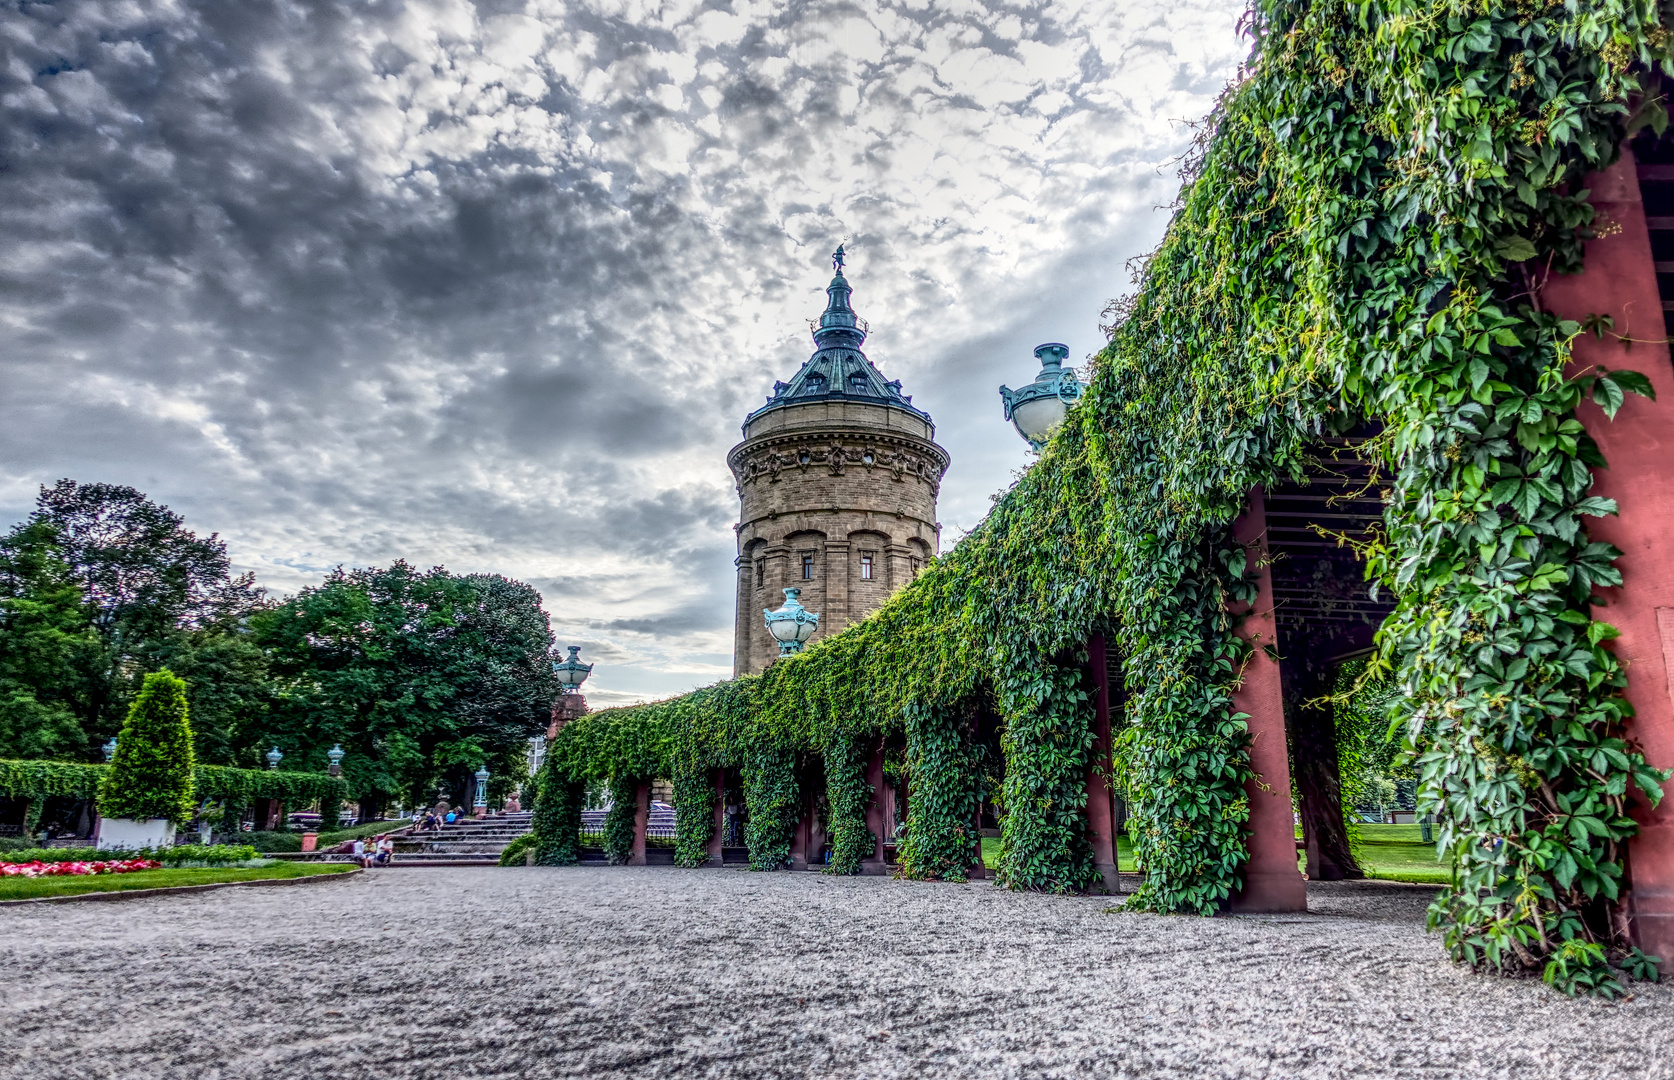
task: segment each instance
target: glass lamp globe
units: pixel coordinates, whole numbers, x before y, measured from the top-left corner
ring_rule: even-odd
[[[777,610],[764,610],[767,628],[780,645],[781,655],[787,655],[798,651],[817,632],[819,614],[807,610],[799,601],[800,588],[785,588],[785,603]]]
[[[554,671],[564,694],[575,693],[591,672],[592,665],[583,663],[579,660],[579,646],[568,646],[568,658],[564,661],[554,663]]]
[[[1012,420],[1019,433],[1033,445],[1044,444],[1050,436],[1051,432],[1063,422],[1068,410],[1068,406],[1055,395],[1048,397],[1038,397],[1014,406],[1012,410]]]
[[[1060,343],[1045,343],[1033,351],[1042,366],[1034,381],[1016,390],[1002,385],[1000,390],[1006,418],[1011,420],[1019,433],[1037,451],[1042,449],[1054,429],[1063,422],[1071,404],[1081,396],[1082,388],[1073,370],[1062,366],[1069,353],[1068,347]]]

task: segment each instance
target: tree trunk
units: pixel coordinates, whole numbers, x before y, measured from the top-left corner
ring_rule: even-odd
[[[1287,727],[1291,743],[1293,776],[1300,796],[1302,824],[1307,853],[1307,875],[1310,880],[1362,879],[1365,875],[1352,855],[1343,814],[1333,706],[1326,704],[1308,706],[1303,703],[1330,692],[1335,667],[1303,660],[1291,666],[1297,678],[1285,680],[1295,686],[1295,693],[1286,693]]]

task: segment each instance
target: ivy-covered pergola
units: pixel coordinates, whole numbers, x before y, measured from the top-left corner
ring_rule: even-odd
[[[592,714],[564,726],[547,755],[537,818],[542,862],[574,861],[582,786],[607,780],[616,796],[606,847],[625,857],[645,779],[674,781],[682,866],[712,858],[718,773],[736,768],[745,791],[751,864],[770,870],[808,853],[809,776],[822,776],[833,873],[857,873],[880,858],[880,751],[902,743],[910,794],[897,870],[918,878],[963,879],[973,867],[979,777],[1002,754],[1004,818],[995,878],[1013,888],[1071,892],[1095,885],[1113,858],[1102,787],[1112,777],[1129,799],[1128,831],[1144,881],[1129,904],[1166,913],[1305,906],[1292,832],[1283,683],[1293,677],[1276,613],[1268,497],[1304,486],[1323,447],[1348,447],[1373,478],[1381,524],[1353,537],[1368,602],[1381,605],[1369,671],[1401,687],[1400,718],[1421,768],[1420,811],[1435,813],[1453,883],[1431,910],[1452,955],[1476,966],[1541,973],[1563,989],[1611,989],[1650,972],[1645,952],[1674,959],[1674,822],[1659,803],[1674,753],[1669,653],[1674,647],[1674,483],[1662,455],[1674,433],[1674,380],[1631,139],[1652,148],[1666,125],[1659,74],[1674,56],[1656,4],[1641,0],[1542,3],[1265,0],[1249,19],[1254,52],[1191,156],[1175,217],[1092,366],[1087,393],[1026,475],[998,499],[987,520],[869,619],[765,671],[659,703]],[[984,715],[999,718],[997,747],[984,737]]]

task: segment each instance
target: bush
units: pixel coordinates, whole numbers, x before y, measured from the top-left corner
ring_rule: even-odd
[[[123,726],[109,773],[100,785],[98,801],[100,815],[110,818],[145,820],[163,817],[179,825],[190,820],[195,810],[192,735],[189,723],[185,682],[166,670],[148,674]]]
[[[27,838],[0,837],[0,854],[30,850],[33,842]]]
[[[238,834],[238,839],[264,853],[277,853],[300,852],[302,846],[301,833],[281,832],[252,831]]]
[[[537,835],[532,832],[517,837],[502,851],[499,861],[499,866],[520,866],[525,864],[527,851],[534,847],[537,842]]]

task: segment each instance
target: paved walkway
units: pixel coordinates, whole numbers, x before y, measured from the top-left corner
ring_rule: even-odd
[[[1427,889],[1373,884],[1315,885],[1310,916],[1210,920],[1114,914],[1109,899],[1017,895],[988,886],[650,868],[437,868],[368,873],[346,881],[279,889],[245,889],[106,904],[45,905],[0,910],[0,1078],[288,1078],[653,1077],[1116,1077],[1265,1078],[1414,1077],[1601,1078],[1674,1077],[1674,993],[1658,985],[1617,1006],[1566,1000],[1535,982],[1481,978],[1450,965],[1420,924]]]

